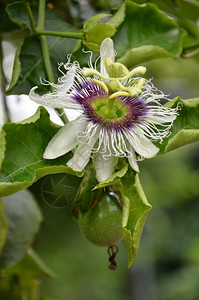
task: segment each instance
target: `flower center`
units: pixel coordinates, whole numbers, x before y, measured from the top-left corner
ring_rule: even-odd
[[[123,96],[119,92],[119,96],[112,98],[110,96],[102,87],[98,85],[92,80],[88,78],[88,80],[79,85],[75,88],[71,94],[71,96],[76,102],[80,104],[83,110],[89,121],[93,124],[99,125],[108,130],[122,131],[127,130],[142,123],[146,118],[147,112],[147,108],[141,96],[137,97]]]
[[[98,115],[104,118],[104,119],[115,120],[115,121],[120,119],[126,116],[127,115],[129,110],[127,106],[123,103],[117,99],[109,99],[106,97],[102,97],[104,98],[97,98],[92,101],[91,105]]]

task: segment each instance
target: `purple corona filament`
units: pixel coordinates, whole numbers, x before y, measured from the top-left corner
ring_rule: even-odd
[[[92,80],[88,80],[88,81],[78,85],[72,92],[71,97],[81,105],[83,110],[89,121],[94,124],[98,124],[105,128],[108,131],[112,131],[114,130],[121,133],[125,130],[130,130],[136,125],[140,124],[146,120],[147,114],[147,107],[143,101],[141,95],[135,98],[122,96],[115,98],[120,101],[128,110],[126,115],[116,119],[117,120],[106,119],[99,115],[96,111],[92,106],[92,104],[96,99],[107,98],[107,102],[108,100],[109,94],[106,93],[103,88],[94,83]]]

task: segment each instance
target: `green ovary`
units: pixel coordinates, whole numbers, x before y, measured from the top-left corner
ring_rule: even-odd
[[[110,99],[106,97],[102,98],[98,98],[94,100],[93,101],[91,105],[95,110],[97,113],[97,114],[106,119],[115,120],[121,119],[122,118],[128,114],[128,107],[123,104],[122,102],[117,99]]]

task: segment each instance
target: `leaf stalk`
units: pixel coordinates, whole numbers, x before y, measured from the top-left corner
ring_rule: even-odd
[[[82,39],[84,38],[84,34],[80,32],[67,32],[51,31],[47,31],[41,30],[37,28],[35,28],[35,31],[34,31],[36,35],[49,35],[62,37],[71,38]]]
[[[30,6],[29,2],[26,0],[24,0],[24,4],[27,11],[30,23],[31,28],[33,32],[35,31],[35,27],[36,27],[34,19]]]

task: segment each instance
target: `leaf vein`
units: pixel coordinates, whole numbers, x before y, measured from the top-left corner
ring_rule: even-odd
[[[5,176],[0,179],[0,183],[2,180],[2,182],[7,178],[9,178],[10,177],[13,181],[12,177],[13,175],[22,170],[26,170],[32,177],[33,174],[26,169],[29,167],[35,165],[44,161],[46,159],[42,159],[42,160],[37,161],[33,163],[27,165],[23,167],[21,167],[18,169],[14,171],[6,176]],[[35,173],[35,171],[32,172]]]
[[[19,143],[20,143],[26,147],[39,161],[41,159],[33,152],[31,148],[20,140],[17,136],[10,132],[11,135],[19,141]]]

